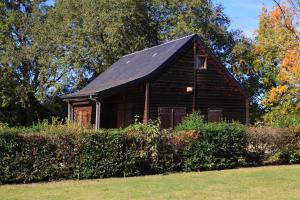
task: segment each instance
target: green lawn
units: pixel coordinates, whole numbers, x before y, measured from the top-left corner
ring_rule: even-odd
[[[11,199],[25,200],[42,199],[94,199],[151,199],[155,200],[160,199],[192,199],[227,200],[257,200],[262,199],[277,200],[285,200],[300,199],[300,165],[251,168],[232,170],[217,171],[194,173],[182,173],[167,175],[161,175],[140,177],[124,178],[118,178],[91,180],[75,181],[65,181],[46,183],[40,183],[20,185],[8,185],[0,186],[0,200]]]

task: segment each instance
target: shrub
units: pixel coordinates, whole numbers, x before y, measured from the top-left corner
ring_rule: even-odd
[[[279,164],[300,163],[300,126],[295,126],[297,127],[285,128],[259,127],[252,127],[247,129],[247,162],[252,165],[269,164]]]
[[[201,128],[205,125],[204,121],[204,117],[197,112],[194,112],[194,113],[187,115],[185,119],[174,129],[177,131],[197,131],[201,130]]]
[[[299,164],[300,162],[300,126],[295,126],[297,127],[290,128],[290,138],[291,138],[289,143],[286,147],[285,149],[287,153],[289,156],[289,163],[295,163]]]
[[[289,129],[285,128],[260,127],[259,127],[251,127],[246,130],[247,136],[247,147],[248,155],[246,160],[249,164],[254,165],[274,163],[286,163],[288,159],[285,151],[286,145],[288,145],[291,139],[289,133]]]
[[[222,122],[220,123],[210,123],[203,125],[198,133],[199,134],[198,139],[194,140],[193,141],[192,145],[188,146],[185,150],[186,155],[185,170],[190,171],[197,171],[215,169],[221,169],[237,167],[238,163],[238,157],[244,156],[246,144],[244,126],[238,123],[228,123]]]
[[[160,129],[160,121],[151,121],[146,124],[137,121],[125,129],[127,136],[127,140],[132,141],[128,143],[127,150],[129,150],[136,153],[130,153],[131,157],[131,162],[135,162],[136,170],[139,174],[143,174],[156,173],[168,171],[173,169],[173,160],[174,150],[169,140],[169,131]]]
[[[295,127],[300,126],[300,112],[281,113],[281,111],[276,109],[268,113],[264,116],[265,123],[270,126],[280,128]]]
[[[82,179],[89,178],[101,178],[119,176],[128,176],[161,173],[172,171],[183,171],[231,168],[237,166],[237,158],[243,153],[244,143],[244,134],[243,126],[237,123],[214,123],[197,125],[197,131],[192,131],[170,132],[173,130],[161,130],[159,122],[154,121],[147,124],[143,124],[138,122],[124,129],[113,129],[96,131],[85,129],[75,124],[64,125],[59,123],[51,124],[44,122],[32,128],[27,129],[23,128],[1,128],[0,133],[0,182],[4,183],[17,182],[28,182],[72,178]]]
[[[79,179],[86,178],[102,178],[114,176],[123,176],[123,163],[124,159],[123,148],[123,140],[122,133],[118,130],[103,130],[100,132],[93,132],[79,135],[76,139],[75,146],[75,163],[74,177]]]

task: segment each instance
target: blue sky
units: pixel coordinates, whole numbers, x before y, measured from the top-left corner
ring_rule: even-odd
[[[254,33],[258,26],[259,18],[259,14],[260,16],[262,6],[266,6],[267,8],[271,8],[275,5],[274,4],[272,0],[211,0],[216,4],[220,3],[223,5],[225,14],[229,16],[231,20],[231,28],[235,29],[239,29],[243,30],[246,35],[252,37],[253,37],[253,33]]]

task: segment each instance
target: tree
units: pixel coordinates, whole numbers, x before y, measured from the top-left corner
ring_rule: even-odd
[[[21,106],[25,111],[26,124],[32,124],[33,120],[39,116],[37,111],[40,105],[40,101],[45,97],[45,93],[52,87],[52,83],[58,81],[56,69],[51,67],[48,61],[44,59],[47,52],[43,45],[43,38],[46,32],[43,25],[49,8],[44,4],[46,0],[14,0],[16,1],[4,0],[1,5],[1,11],[5,19],[5,25],[0,27],[2,27],[1,32],[2,40],[0,48],[0,68],[1,76],[0,78],[1,110],[6,109],[8,111],[13,112],[14,108]]]
[[[149,12],[154,22],[159,25],[160,38],[163,40],[168,39],[172,39],[195,33],[202,37],[204,41],[222,61],[228,64],[230,63],[230,58],[229,56],[232,50],[234,43],[234,37],[237,33],[234,31],[229,31],[228,28],[230,24],[230,19],[224,14],[222,5],[214,6],[211,0],[176,0],[172,1],[166,0],[154,0],[149,7]]]
[[[228,31],[230,20],[224,15],[222,6],[214,6],[211,1],[202,1],[198,0],[188,1],[174,1],[158,0],[152,1],[142,0],[103,1],[89,0],[85,1],[73,0],[57,0],[55,7],[49,14],[47,22],[52,29],[46,34],[52,36],[48,40],[48,46],[56,46],[52,56],[56,59],[54,64],[67,66],[72,73],[72,77],[68,78],[69,90],[74,90],[82,87],[94,77],[105,70],[109,66],[122,56],[132,52],[156,45],[166,40],[174,39],[192,33],[197,33],[203,37],[208,45],[213,49],[216,54],[229,63],[229,57],[234,41],[233,32]],[[75,77],[77,77],[76,82],[73,82]]]
[[[266,94],[262,102],[268,109],[272,111],[266,118],[270,118],[270,115],[286,115],[292,113],[299,113],[300,109],[300,91],[299,87],[300,83],[300,57],[299,52],[300,46],[300,42],[297,37],[299,33],[298,21],[295,19],[296,14],[288,4],[282,4],[269,11],[263,8],[263,13],[260,18],[260,24],[258,32],[258,42],[256,48],[257,54],[260,55],[257,60],[258,65],[260,70],[264,72],[264,80],[267,86]]]
[[[262,81],[262,75],[255,64],[257,56],[255,49],[256,42],[240,34],[239,38],[235,38],[235,44],[231,53],[231,66],[233,73],[239,82],[241,82],[243,86],[248,92],[251,98],[252,105],[250,108],[250,120],[252,124],[259,119],[260,119],[264,112],[264,108],[261,104],[262,96],[265,90],[265,86]]]
[[[70,90],[78,89],[104,70],[118,59],[125,54],[142,49],[149,46],[152,46],[158,43],[158,35],[156,29],[156,25],[152,22],[147,13],[147,2],[138,0],[119,0],[105,1],[89,0],[85,1],[77,0],[57,0],[55,7],[49,14],[47,24],[51,29],[48,33],[48,48],[57,47],[51,53],[51,57],[56,59],[53,65],[63,65],[72,72],[68,78],[68,86]]]

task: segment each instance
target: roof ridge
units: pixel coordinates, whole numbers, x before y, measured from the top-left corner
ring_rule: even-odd
[[[192,34],[179,38],[173,40],[167,41],[161,44],[151,47],[147,48],[137,51],[136,51],[132,53],[127,54],[121,57],[125,57],[138,53],[154,48],[167,44],[171,43],[172,42],[173,42],[189,37],[196,35],[197,34]]]

